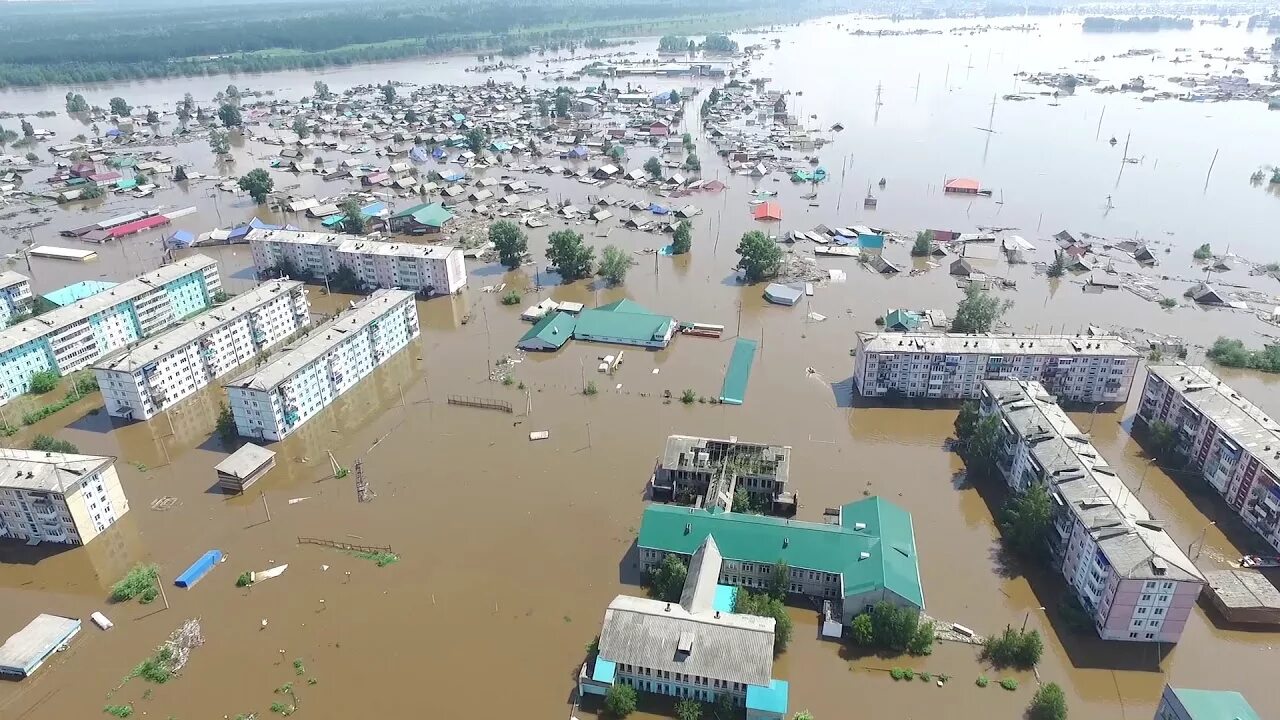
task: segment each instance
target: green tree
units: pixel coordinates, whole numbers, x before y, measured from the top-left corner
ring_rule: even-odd
[[[1147,424],[1146,432],[1153,456],[1162,459],[1171,460],[1176,457],[1178,442],[1177,430],[1170,424],[1159,420],[1153,420]]]
[[[109,102],[109,107],[112,114],[118,117],[125,117],[129,116],[132,108],[122,97],[112,97]]]
[[[644,165],[644,170],[648,173],[655,179],[661,179],[663,176],[663,167],[661,161],[655,156],[649,158]]]
[[[812,713],[807,710],[803,710],[795,713],[792,720],[814,720]]]
[[[224,446],[232,444],[238,435],[238,433],[233,412],[226,402],[221,401],[216,423],[216,431],[220,438]]]
[[[875,641],[875,636],[873,622],[869,613],[861,613],[854,617],[850,625],[850,638],[852,643],[860,647],[874,647]]]
[[[686,36],[667,35],[660,38],[658,46],[658,51],[664,53],[682,53],[687,52],[690,41]]]
[[[60,378],[59,374],[52,370],[40,370],[32,373],[29,382],[29,391],[33,394],[45,394],[55,389]]]
[[[791,638],[793,630],[792,621],[783,602],[765,593],[755,594],[740,586],[735,593],[735,603],[734,612],[740,614],[746,614],[764,617],[772,617],[775,621],[774,650],[777,654],[785,651]]]
[[[160,116],[158,112],[153,109],[149,109],[146,116],[146,120],[149,125],[155,125],[160,123]]]
[[[539,117],[547,117],[550,111],[550,105],[546,98],[541,96],[536,99],[535,104],[537,112]],[[567,109],[567,102],[566,107]]]
[[[776,276],[781,268],[783,254],[776,244],[762,232],[757,230],[744,233],[737,248],[740,259],[738,265],[744,272],[747,282],[753,283]]]
[[[20,125],[23,136],[29,138],[34,136],[35,130],[32,124],[24,117],[20,119]]]
[[[973,436],[974,431],[981,416],[980,409],[978,402],[973,400],[969,400],[962,403],[956,419],[953,425],[956,440],[963,443]]]
[[[306,138],[310,133],[306,119],[301,116],[295,116],[292,122],[292,129],[299,138]]]
[[[238,87],[233,84],[229,84],[225,90],[224,93],[226,97],[237,100],[241,97],[241,93]]]
[[[649,570],[646,578],[650,593],[655,599],[670,602],[678,602],[687,578],[688,567],[680,556],[668,553],[658,565]]]
[[[683,162],[683,168],[688,171],[697,172],[701,170],[701,164],[697,155],[690,153]]]
[[[1209,243],[1205,243],[1198,247],[1193,253],[1193,258],[1199,260],[1206,260],[1211,258],[1213,254]]]
[[[694,149],[694,144],[692,135],[686,131],[682,136],[682,144],[686,152],[692,152]]]
[[[467,145],[472,152],[479,153],[483,151],[488,145],[488,140],[485,132],[477,127],[473,127],[466,132],[465,137]]]
[[[1054,278],[1062,277],[1065,273],[1066,269],[1065,254],[1060,250],[1055,250],[1055,257],[1053,262],[1048,268],[1046,273],[1049,277]]]
[[[350,294],[361,294],[365,292],[365,285],[352,269],[352,268],[344,264],[339,266],[337,270],[329,275],[329,286],[333,291]]]
[[[625,718],[636,710],[638,698],[636,690],[629,685],[621,683],[614,683],[606,693],[604,701],[604,708],[612,717],[620,719]]]
[[[88,104],[83,95],[76,93],[68,92],[65,97],[66,103],[66,113],[87,113],[90,109]]]
[[[999,420],[995,413],[978,419],[974,422],[971,433],[964,437],[959,437],[956,448],[966,464],[968,472],[981,477],[989,477],[995,472],[996,464],[1000,457],[1002,442],[1002,432]],[[958,416],[957,423],[961,422]]]
[[[678,720],[700,720],[702,713],[702,703],[691,698],[684,698],[677,701],[675,708],[675,713]]]
[[[671,251],[673,255],[681,255],[689,252],[691,248],[691,244],[692,224],[687,220],[681,220],[677,225],[674,233]]]
[[[1012,301],[1006,300],[1002,301],[976,283],[969,283],[965,289],[965,296],[958,305],[956,313],[952,322],[951,331],[957,333],[987,333],[993,330],[1002,316],[1012,305]]]
[[[981,655],[997,667],[1012,667],[1025,670],[1030,669],[1038,663],[1043,651],[1043,641],[1038,631],[1014,629],[1008,625],[1000,634],[987,638]]]
[[[228,132],[216,129],[210,130],[208,142],[210,149],[213,154],[220,157],[230,154],[230,145]]]
[[[546,256],[552,265],[556,267],[561,277],[568,281],[580,279],[591,274],[594,264],[594,249],[584,245],[582,235],[571,230],[554,231],[549,235]]]
[[[934,624],[930,621],[919,622],[907,644],[907,653],[914,656],[923,656],[931,654],[933,646],[936,636]]]
[[[875,647],[900,653],[908,650],[919,626],[919,616],[916,610],[908,608],[900,608],[885,601],[880,601],[873,606],[869,614],[872,626]]]
[[[363,234],[365,231],[365,217],[362,212],[360,202],[353,196],[348,196],[341,204],[339,208],[343,216],[342,227],[345,232],[353,234]]]
[[[380,86],[380,90],[385,104],[389,105],[395,102],[397,96],[397,92],[394,85],[390,80],[384,85]]]
[[[611,244],[606,246],[603,250],[598,272],[611,285],[617,285],[623,282],[631,263],[631,259],[621,250],[616,246]]]
[[[404,114],[403,119],[406,124],[415,124],[419,122],[419,118],[416,112],[412,108],[408,108]]]
[[[1048,549],[1047,542],[1053,527],[1053,503],[1046,489],[1038,484],[1033,484],[1024,492],[1009,499],[1002,508],[1000,525],[1004,543],[1016,554],[1030,560],[1043,558]]]
[[[313,84],[314,95],[317,100],[326,101],[332,98],[332,94],[326,82],[317,80]]]
[[[718,53],[732,53],[738,51],[738,44],[734,41],[724,34],[713,34],[705,37],[702,47],[705,52]]]
[[[224,127],[228,128],[237,127],[242,127],[243,123],[241,112],[237,106],[230,103],[223,103],[218,110],[218,116]]]
[[[770,576],[768,580],[767,591],[770,597],[780,601],[785,601],[789,590],[790,581],[789,566],[783,561],[778,561],[773,566]]]
[[[569,113],[570,99],[569,93],[566,88],[563,93],[559,88],[555,96],[554,105],[556,116],[561,118],[568,117]]]
[[[101,186],[94,184],[90,184],[82,187],[78,199],[83,200],[89,200],[101,198],[104,194],[104,190]]]
[[[713,716],[719,720],[733,720],[737,714],[737,707],[733,697],[730,693],[722,692],[717,694],[713,706]]]
[[[608,153],[609,157],[615,161],[623,158],[626,154],[626,150],[624,146],[620,144],[615,144],[610,147]]]
[[[250,171],[239,179],[238,186],[249,194],[258,205],[264,203],[274,187],[273,180],[266,170],[257,168]]]
[[[1067,720],[1068,714],[1066,699],[1063,690],[1055,683],[1050,682],[1038,688],[1028,709],[1028,720]]]
[[[80,452],[77,446],[65,440],[56,439],[46,434],[38,434],[32,441],[30,445],[31,450],[43,452],[52,452],[70,454],[77,454]]]
[[[932,253],[934,245],[934,235],[932,230],[918,231],[910,255],[918,257],[928,256]]]
[[[499,262],[511,271],[520,266],[527,251],[527,238],[525,234],[515,222],[508,220],[497,220],[490,225],[488,235],[499,255]]]

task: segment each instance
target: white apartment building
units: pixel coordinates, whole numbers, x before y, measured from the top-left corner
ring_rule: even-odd
[[[467,279],[462,250],[454,246],[422,245],[403,242],[388,242],[344,235],[301,231],[259,229],[249,232],[248,237],[257,273],[268,273],[285,261],[310,277],[322,279],[345,267],[350,269],[363,284],[375,288],[399,288],[427,294],[452,294],[466,285]]]
[[[1135,495],[1130,490],[1040,383],[1029,381],[985,381],[980,408],[984,416],[994,414],[1000,417],[1003,442],[996,466],[1014,492],[1024,492],[1034,485],[1046,488],[1054,502],[1054,526],[1049,539],[1054,561],[1104,640],[1177,643],[1205,582],[1203,575]]]
[[[1149,365],[1136,417],[1146,423],[1162,422],[1174,427],[1177,452],[1186,458],[1187,469],[1196,470],[1240,518],[1273,548],[1280,552],[1280,424],[1204,367],[1177,365]]]
[[[269,280],[250,291],[240,295],[161,334],[103,359],[93,367],[108,413],[117,417],[145,420],[170,407],[277,345],[310,323],[310,307],[305,284],[292,280]]]
[[[129,506],[111,457],[56,453],[31,450],[0,448],[0,536],[28,541],[61,543],[73,545],[87,544],[127,512]]]
[[[63,375],[88,367],[103,356],[157,333],[210,306],[221,285],[216,261],[204,255],[193,255],[66,306],[55,309],[0,331],[0,404],[28,391],[33,372],[50,370]]]
[[[984,380],[1020,379],[1037,381],[1062,400],[1086,403],[1125,403],[1141,356],[1120,338],[1111,336],[956,334],[858,332],[855,356],[854,381],[857,393],[870,397],[915,397],[937,399],[979,398]]]
[[[419,335],[419,324],[414,294],[410,291],[381,289],[336,318],[312,331],[304,341],[276,356],[273,360],[225,385],[239,435],[260,440],[277,441],[292,433]]]
[[[33,297],[29,282],[29,278],[19,273],[11,271],[0,272],[0,327],[7,327],[13,318],[31,312],[33,305]]]

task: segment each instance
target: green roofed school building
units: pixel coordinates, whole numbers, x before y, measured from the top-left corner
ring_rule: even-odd
[[[1261,715],[1256,712],[1240,692],[1176,688],[1166,685],[1153,720],[1261,720]]]
[[[773,678],[775,619],[733,613],[735,590],[721,583],[728,562],[722,557],[715,538],[707,536],[699,540],[690,560],[688,575],[678,603],[621,595],[615,597],[606,611],[599,639],[599,653],[580,668],[578,694],[603,696],[614,684],[623,683],[643,692],[711,702],[727,694],[736,706],[745,708],[747,720],[781,720],[787,712],[789,683]]]
[[[828,522],[808,522],[775,517],[654,503],[645,509],[637,542],[642,570],[646,572],[671,553],[690,558],[707,538],[713,538],[724,558],[718,582],[750,589],[766,588],[776,562],[785,562],[790,570],[789,592],[842,604],[841,624],[847,625],[852,618],[880,600],[923,611],[924,604],[912,518],[907,511],[879,497],[869,497],[828,512]]]
[[[678,326],[674,317],[655,314],[644,307],[630,300],[624,299],[595,308],[585,309],[579,314],[573,334],[574,339],[651,348],[665,348],[670,342]]]

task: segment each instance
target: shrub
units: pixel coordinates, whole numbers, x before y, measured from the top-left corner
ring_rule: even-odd
[[[697,399],[697,393],[691,389],[685,389],[682,393],[680,399],[683,404],[693,404]]]
[[[1043,642],[1037,630],[1016,630],[1007,625],[1005,629],[1000,635],[988,638],[982,655],[998,667],[1014,667],[1022,669],[1029,669],[1038,663],[1043,651]]]
[[[512,386],[515,382],[514,378],[509,374],[503,376],[501,382],[503,386]]]
[[[78,447],[69,441],[56,439],[48,435],[43,434],[39,434],[31,441],[30,449],[43,452],[51,452],[75,454],[79,453]]]
[[[103,708],[104,712],[118,718],[127,718],[131,716],[133,712],[132,706],[127,705],[108,705]]]
[[[501,298],[501,304],[509,306],[519,304],[521,301],[522,297],[519,292],[513,289],[504,294]]]
[[[898,681],[903,679],[905,672],[902,668],[895,667],[890,669],[890,675],[894,681]]]
[[[588,381],[586,385],[583,390],[583,394],[588,396],[592,396],[597,395],[598,389],[594,381]]]
[[[989,679],[984,675],[980,675],[976,681],[976,685],[981,688],[986,688],[989,684]]]
[[[920,672],[919,675],[920,679],[925,682],[929,682],[933,679],[931,673],[927,672]]]
[[[44,394],[55,389],[60,376],[57,372],[50,370],[34,371],[30,377],[29,386],[31,394]]]
[[[240,573],[235,583],[236,587],[246,587],[253,584],[252,573],[248,571]]]
[[[869,647],[873,645],[874,641],[874,632],[870,615],[865,612],[856,616],[851,623],[850,628],[850,638],[854,645],[864,647]]]
[[[999,683],[1002,688],[1008,691],[1015,691],[1018,687],[1018,682],[1012,678],[1003,678]]]
[[[618,683],[609,688],[605,696],[604,705],[609,714],[616,718],[624,718],[635,711],[638,699],[636,690],[628,685]]]
[[[127,573],[125,577],[113,585],[111,592],[111,599],[116,602],[125,602],[145,592],[148,588],[153,590],[158,577],[158,567],[154,565],[146,565],[138,564]]]
[[[1050,682],[1038,688],[1028,709],[1028,716],[1030,720],[1066,720],[1068,714],[1064,691],[1055,683]]]
[[[1178,302],[1177,300],[1173,298],[1166,297],[1159,300],[1159,304],[1162,308],[1169,309],[1173,308],[1177,306]]]

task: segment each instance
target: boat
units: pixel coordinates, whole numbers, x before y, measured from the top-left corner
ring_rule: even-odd
[[[1246,555],[1240,558],[1239,563],[1241,567],[1254,569],[1261,568],[1271,568],[1280,567],[1280,556],[1270,556]]]

